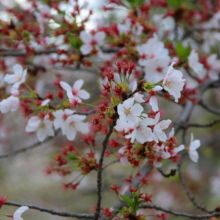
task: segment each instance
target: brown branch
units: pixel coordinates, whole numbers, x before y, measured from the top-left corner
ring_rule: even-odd
[[[20,57],[29,56],[33,54],[29,54],[24,51],[20,51],[14,50],[15,51],[5,52],[1,53],[0,51],[0,57],[15,56],[22,56]],[[54,49],[46,49],[48,50],[35,51],[34,50],[33,55],[41,55],[45,54],[58,53],[58,50]]]
[[[168,174],[164,173],[164,171],[160,168],[156,169],[160,172],[160,174],[166,178],[168,178],[176,175],[176,169],[171,169],[169,173]]]
[[[77,111],[72,114],[84,115],[88,115],[96,113],[96,111],[95,110],[91,110],[87,112],[77,112]]]
[[[99,161],[98,169],[97,180],[97,192],[98,196],[96,209],[93,220],[98,220],[100,213],[101,208],[101,204],[102,194],[101,196],[102,190],[102,177],[103,163],[105,151],[107,147],[107,144],[111,135],[113,131],[113,129],[116,123],[116,120],[113,119],[113,120],[109,126],[109,128],[108,132],[105,137],[102,143],[103,148],[102,149],[101,155]]]
[[[53,139],[58,134],[54,134],[56,135],[52,137],[49,137],[42,142],[38,142],[30,146],[22,148],[22,149],[15,150],[4,154],[0,155],[0,159],[5,158],[6,158],[22,153],[29,150],[33,149],[42,145],[46,142],[47,142]]]
[[[65,217],[69,217],[82,218],[91,219],[93,218],[93,214],[79,214],[75,213],[65,212],[49,209],[42,207],[30,204],[25,204],[17,203],[9,201],[4,204],[4,205],[13,206],[21,207],[22,206],[27,206],[31,209],[40,210],[38,211],[49,213],[53,215],[56,215]]]
[[[205,103],[203,100],[200,100],[199,104],[205,109],[212,113],[219,115],[220,115],[220,110],[214,108]]]
[[[214,120],[213,121],[206,124],[192,123],[182,123],[181,126],[185,128],[190,127],[199,127],[197,128],[211,127],[220,122],[220,118],[218,118]]]
[[[209,210],[197,203],[196,199],[195,198],[190,192],[186,184],[181,171],[181,165],[179,162],[178,167],[178,171],[182,185],[184,188],[190,200],[194,205],[194,206],[203,211],[209,213],[213,213],[214,211]]]
[[[138,208],[154,209],[177,216],[182,216],[187,217],[193,219],[208,219],[212,217],[219,217],[220,215],[220,213],[215,212],[211,214],[205,215],[195,215],[186,213],[178,212],[168,209],[166,209],[162,207],[154,205],[144,204],[143,204]]]
[[[113,164],[119,161],[119,159],[116,159],[107,164],[103,166],[103,170],[112,164]]]

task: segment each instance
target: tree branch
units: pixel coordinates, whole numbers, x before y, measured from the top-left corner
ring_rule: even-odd
[[[190,192],[186,184],[181,171],[181,165],[179,162],[178,167],[178,171],[182,185],[184,188],[186,192],[186,193],[191,201],[194,205],[194,206],[203,211],[209,213],[213,213],[214,211],[209,210],[197,203],[197,202],[195,198]]]
[[[215,212],[211,214],[205,215],[196,215],[185,213],[173,211],[169,209],[165,209],[165,208],[159,206],[146,204],[142,204],[139,208],[154,209],[168,213],[169,213],[176,216],[182,216],[194,219],[208,219],[212,217],[219,217],[220,215],[220,213]]]
[[[65,217],[69,217],[82,218],[91,219],[93,218],[93,214],[79,214],[75,213],[65,212],[49,209],[42,207],[30,204],[25,204],[17,203],[9,201],[4,204],[4,205],[13,206],[21,207],[22,206],[27,206],[31,209],[40,210],[38,211],[49,213],[53,215],[56,215]]]
[[[108,132],[105,137],[102,143],[103,146],[101,154],[99,161],[98,171],[97,178],[97,192],[98,196],[96,209],[93,220],[97,220],[98,219],[100,214],[101,204],[102,194],[101,196],[102,188],[102,177],[103,163],[105,151],[106,150],[108,141],[113,131],[113,129],[116,123],[116,120],[113,119],[113,120],[109,126],[109,128]]]
[[[199,127],[197,128],[211,127],[220,122],[220,118],[218,118],[214,120],[213,121],[206,124],[192,123],[182,123],[182,125],[181,126],[185,128],[190,127]]]
[[[53,139],[57,134],[54,134],[56,135],[52,137],[48,137],[47,140],[46,138],[44,142],[38,142],[30,146],[22,148],[22,149],[15,150],[4,154],[0,155],[0,159],[5,158],[6,158],[22,153],[29,150],[33,149],[42,145],[46,142],[47,142]]]

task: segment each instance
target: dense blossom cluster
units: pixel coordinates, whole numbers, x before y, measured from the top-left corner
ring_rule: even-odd
[[[49,137],[54,137],[61,130],[65,141],[64,146],[55,157],[51,165],[44,171],[48,174],[57,173],[61,176],[68,176],[70,180],[63,184],[63,188],[76,190],[84,177],[92,172],[98,175],[108,166],[102,159],[109,157],[113,158],[124,166],[130,165],[138,170],[146,159],[149,166],[159,168],[168,161],[173,164],[179,163],[184,151],[188,151],[189,158],[197,164],[199,157],[198,149],[201,145],[200,140],[194,140],[192,132],[190,144],[179,144],[174,134],[181,128],[186,130],[189,115],[182,121],[175,122],[165,106],[162,98],[184,107],[187,103],[202,104],[201,97],[207,83],[212,82],[211,88],[219,87],[220,57],[219,51],[215,48],[215,44],[220,42],[220,35],[216,30],[220,28],[220,4],[217,0],[212,4],[204,0],[199,1],[198,6],[192,1],[152,0],[148,1],[114,0],[109,0],[107,6],[103,6],[103,11],[125,10],[127,13],[122,21],[117,23],[109,22],[108,26],[101,23],[92,29],[89,22],[93,11],[87,8],[88,4],[76,0],[54,1],[34,1],[28,0],[22,10],[8,9],[7,13],[14,16],[9,22],[0,20],[0,45],[4,45],[0,50],[0,55],[7,56],[4,60],[0,60],[0,106],[1,118],[7,113],[16,111],[20,108],[26,122],[25,129],[26,133],[35,133],[37,138],[41,143]],[[135,177],[140,181],[140,188],[130,188],[130,197],[120,194],[119,189],[115,184],[110,187],[117,195],[119,200],[124,200],[128,206],[121,207],[119,220],[125,218],[139,220],[146,219],[145,214],[137,214],[138,207],[143,203],[152,202],[152,195],[141,192],[141,187],[147,184],[148,180],[138,172]],[[51,75],[49,90],[40,79],[41,73],[49,70]],[[13,214],[8,216],[17,220],[21,220],[21,214],[29,208],[24,205]],[[72,73],[76,70],[87,72],[96,77],[98,84],[89,77]],[[114,215],[114,210],[103,208],[103,215],[110,217]],[[0,197],[0,207],[7,202],[7,197]],[[166,219],[166,213],[156,214],[156,218]],[[80,172],[76,178],[70,179],[76,170]],[[17,58],[11,59],[9,54],[12,50]],[[104,137],[101,150],[100,146],[100,137]],[[99,217],[100,208],[98,206],[95,213]],[[131,185],[132,176],[125,180]],[[62,70],[70,70],[70,77]],[[81,143],[74,141],[80,136]],[[87,15],[82,11],[87,9]]]

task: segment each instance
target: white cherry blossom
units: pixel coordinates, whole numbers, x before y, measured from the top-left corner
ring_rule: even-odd
[[[123,146],[125,147],[120,148],[118,152],[120,155],[120,161],[124,167],[127,163],[128,159],[126,155],[124,155],[125,152],[127,148],[127,146]]]
[[[116,121],[116,126],[114,127],[118,132],[122,132],[126,133],[129,132],[129,131],[134,129],[134,126],[126,121],[121,121],[123,120],[119,119]]]
[[[175,63],[173,62],[169,67],[166,75],[163,81],[163,84],[162,84],[165,90],[169,92],[169,94],[174,96],[175,100],[175,102],[178,102],[178,100],[181,96],[181,92],[183,89],[185,79],[182,79],[183,75],[181,71],[177,70],[174,69],[173,66]]]
[[[184,145],[180,145],[180,146],[173,149],[172,152],[172,156],[176,156],[176,154],[184,149],[186,147]]]
[[[89,124],[84,122],[81,122],[87,117],[84,115],[79,115],[75,114],[75,115],[68,116],[68,118],[66,120],[64,125],[63,126],[63,132],[67,137],[67,139],[71,141],[75,139],[77,131],[83,134],[85,134],[89,132]]]
[[[200,63],[199,60],[198,54],[194,51],[196,50],[192,50],[188,58],[188,62],[189,66],[201,80],[202,79],[205,77],[206,71],[204,68],[203,64]]]
[[[129,134],[125,136],[128,139],[132,138],[131,139],[131,143],[133,143],[135,139],[140,143],[142,144],[146,142],[150,142],[153,141],[153,134],[151,128],[147,127],[149,125],[153,125],[154,123],[154,119],[150,118],[149,118],[142,119],[138,119],[138,123],[134,125],[134,130]]]
[[[61,87],[65,90],[66,90],[68,98],[69,98],[70,103],[74,102],[73,101],[73,100],[77,100],[78,102],[82,102],[82,99],[88,99],[90,98],[90,94],[86,91],[85,90],[81,90],[82,85],[83,87],[84,82],[81,78],[80,80],[75,81],[75,84],[74,82],[72,89],[71,86],[69,84],[63,81],[60,82]]]
[[[72,115],[75,111],[68,109],[64,109],[66,110],[58,110],[54,112],[53,113],[53,114],[55,118],[53,122],[55,129],[61,128],[61,129],[64,134],[65,122],[68,117],[68,116]]]
[[[168,147],[164,146],[166,145],[159,146],[156,144],[154,144],[153,148],[156,152],[156,155],[164,159],[167,159],[171,157],[171,155],[168,151]],[[153,165],[157,168],[161,167],[162,165],[162,163],[158,161],[157,160],[156,158],[153,163]]]
[[[102,45],[104,41],[106,34],[105,36],[105,32],[102,31],[98,32],[94,35],[91,34],[84,31],[81,31],[80,33],[80,37],[82,40],[84,44],[82,45],[80,49],[83,55],[85,55],[89,54],[92,50],[95,45],[96,49],[98,49],[98,46]]]
[[[156,95],[152,95],[150,98],[149,103],[151,106],[153,111],[155,112],[159,110],[157,96]],[[161,86],[157,86],[151,90],[155,91],[153,92],[159,91],[163,89]]]
[[[54,131],[52,127],[53,123],[54,122],[50,121],[49,116],[47,115],[42,119],[37,116],[32,116],[29,120],[25,129],[26,132],[35,132],[36,130],[36,133],[38,140],[42,142],[43,141],[45,140],[47,136],[54,136]]]
[[[12,111],[12,112],[17,110],[19,106],[20,101],[18,97],[11,95],[13,96],[8,97],[8,98],[1,101],[0,104],[0,112],[4,114],[5,113],[10,112],[8,111]]]
[[[168,128],[171,123],[171,120],[167,119],[169,120],[164,120],[159,122],[160,117],[160,113],[157,113],[154,120],[155,124],[153,132],[153,137],[154,141],[158,143],[160,139],[160,141],[165,141],[167,140],[167,136],[166,135],[163,131],[163,130]]]
[[[210,55],[207,59],[207,63],[209,66],[208,73],[209,77],[213,80],[217,80],[219,79],[219,75],[218,74],[220,71],[220,60],[217,60],[217,55],[215,54]]]
[[[21,207],[17,209],[13,215],[13,220],[23,220],[23,218],[21,217],[23,213],[24,212],[30,208],[27,206],[21,206]]]
[[[189,146],[189,155],[190,159],[194,162],[198,162],[199,155],[197,151],[195,150],[199,148],[201,144],[200,141],[201,140],[192,140],[194,139],[193,134],[192,132],[191,135],[191,142]]]
[[[118,112],[120,119],[121,120],[127,122],[131,124],[134,124],[138,122],[138,115],[139,117],[144,109],[140,104],[134,104],[134,97],[132,98],[130,98],[124,101],[123,104],[119,104],[118,107]]]
[[[140,94],[140,92],[136,92],[134,95],[134,100],[139,103],[142,103],[146,100],[143,99],[144,95]],[[137,88],[137,82],[136,80],[133,84],[132,92],[134,92]]]
[[[13,84],[12,89],[11,87],[11,92],[18,89],[21,84],[25,82],[26,77],[27,73],[27,69],[25,69],[24,72],[22,66],[20,64],[16,64],[13,66],[13,70],[14,74],[7,74],[5,75],[4,80],[5,81],[9,84]]]

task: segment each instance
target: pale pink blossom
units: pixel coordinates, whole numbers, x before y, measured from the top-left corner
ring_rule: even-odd
[[[190,159],[194,162],[198,162],[199,155],[197,151],[195,150],[198,149],[200,146],[201,145],[200,140],[192,140],[194,139],[193,134],[192,132],[191,134],[191,140],[188,150]]]
[[[134,95],[134,100],[139,103],[142,103],[146,100],[143,99],[144,95],[140,94],[140,92],[136,92]],[[133,84],[132,92],[134,92],[137,88],[137,82],[136,80]]]
[[[80,80],[75,81],[75,84],[74,82],[72,89],[71,86],[69,84],[63,81],[60,82],[61,87],[65,90],[66,90],[68,98],[69,98],[70,103],[71,103],[75,100],[79,101],[77,102],[82,102],[82,99],[88,99],[90,98],[90,94],[86,91],[85,90],[81,90],[82,85],[83,87],[84,82],[81,78]]]
[[[151,95],[149,102],[149,103],[151,106],[153,111],[155,112],[159,110],[157,96],[155,95]],[[157,86],[151,90],[155,91],[153,92],[159,91],[163,89],[161,86]]]
[[[131,143],[133,143],[135,139],[140,143],[142,144],[146,142],[150,142],[153,141],[153,134],[151,128],[150,128],[146,126],[153,125],[154,123],[154,119],[150,118],[146,118],[142,120],[142,119],[139,118],[137,123],[134,126],[134,130],[129,134],[125,136],[127,139],[131,139]]]
[[[217,55],[215,54],[210,55],[207,59],[207,64],[208,64],[210,68],[208,70],[208,74],[210,78],[210,79],[214,80],[218,80],[219,79],[219,75],[218,74],[220,71],[220,60],[217,60]]]
[[[13,84],[12,89],[11,87],[11,92],[13,92],[13,91],[18,89],[21,84],[25,82],[26,77],[27,73],[27,69],[25,69],[24,72],[22,66],[20,64],[16,64],[13,66],[13,70],[14,74],[6,74],[4,78],[4,82],[5,81],[9,84]]]
[[[181,71],[177,70],[174,69],[173,66],[175,63],[173,62],[169,67],[166,75],[163,81],[163,84],[162,84],[165,90],[169,92],[169,94],[174,96],[175,100],[175,102],[178,102],[178,100],[181,96],[181,92],[183,89],[185,79],[182,79],[183,75]]]
[[[61,128],[61,129],[64,135],[65,126],[65,122],[68,117],[68,116],[72,115],[75,111],[68,109],[64,109],[66,110],[58,110],[52,113],[53,114],[55,118],[53,122],[55,129]]]
[[[124,167],[127,163],[128,159],[126,155],[124,155],[125,152],[127,148],[127,146],[123,146],[125,147],[120,148],[118,152],[120,155],[120,161]]]
[[[173,149],[172,152],[172,156],[176,156],[176,154],[184,149],[186,147],[184,145],[180,145],[180,146]]]
[[[11,96],[6,99],[5,99],[0,102],[0,112],[4,114],[5,113],[10,112],[8,111],[12,111],[12,112],[17,110],[19,106],[20,101],[19,98],[12,95],[13,96]]]
[[[153,147],[154,151],[156,151],[156,155],[164,159],[167,159],[171,157],[171,155],[168,151],[168,146],[167,148],[164,144],[161,146],[156,145],[158,144],[154,144]],[[157,159],[155,159],[153,163],[154,166],[158,168],[162,166],[162,163],[157,161]]]
[[[85,55],[89,54],[92,50],[95,45],[95,48],[98,49],[98,46],[102,45],[104,41],[106,34],[105,36],[105,32],[102,31],[98,32],[94,35],[91,34],[84,31],[81,31],[80,33],[80,37],[82,40],[84,44],[82,45],[80,49],[83,55]]]
[[[155,124],[153,132],[153,137],[154,141],[158,143],[160,139],[160,141],[165,141],[167,140],[167,136],[166,135],[163,131],[163,130],[168,128],[171,123],[171,120],[167,119],[169,120],[164,120],[159,122],[160,117],[160,113],[156,113],[158,114],[155,116],[154,122]]]
[[[139,117],[144,109],[140,104],[134,104],[134,97],[126,100],[121,104],[118,105],[118,112],[120,119],[121,120],[127,122],[131,124],[134,124],[138,122],[138,115]]]
[[[50,101],[50,99],[44,99],[46,100],[42,101],[41,106],[46,106]]]
[[[128,123],[127,121],[123,121],[120,119],[119,118],[116,122],[116,126],[114,127],[118,132],[122,132],[126,133],[129,132],[129,131],[134,129],[134,128],[133,124]]]
[[[36,130],[36,133],[38,140],[42,142],[43,141],[45,140],[47,136],[54,136],[54,131],[52,127],[53,123],[54,122],[50,121],[49,116],[47,115],[42,119],[37,116],[32,116],[29,120],[25,129],[26,132],[35,132]]]
[[[63,127],[63,133],[66,135],[67,139],[71,141],[75,139],[77,131],[83,134],[87,134],[89,131],[89,124],[81,121],[86,120],[86,116],[84,115],[79,115],[75,114],[75,115],[68,116],[68,117],[65,121]]]
[[[23,218],[21,217],[24,212],[30,208],[26,206],[21,206],[21,207],[17,209],[13,215],[13,220],[23,220]]]
[[[199,60],[198,54],[194,51],[196,50],[192,50],[188,58],[188,62],[189,66],[195,73],[198,77],[198,78],[203,79],[205,77],[206,71],[204,68],[203,64],[200,63]]]

